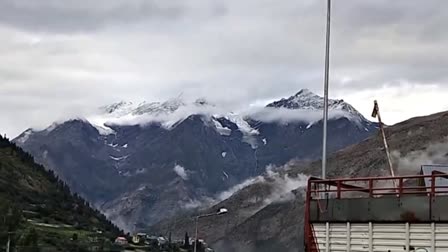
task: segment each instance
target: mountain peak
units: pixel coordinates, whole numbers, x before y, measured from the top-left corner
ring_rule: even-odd
[[[162,102],[148,102],[144,101],[139,103],[135,103],[127,101],[122,101],[108,105],[100,107],[100,113],[108,117],[112,116],[113,117],[118,118],[126,116],[154,115],[155,116],[172,113],[176,111],[180,108],[185,106],[206,107],[214,107],[215,105],[204,98],[199,98],[192,102],[186,102],[181,93],[181,95],[167,100]]]
[[[272,108],[296,109],[313,111],[319,110],[323,110],[324,106],[324,98],[314,93],[308,89],[301,89],[298,93],[288,98],[284,98],[280,100],[271,103],[266,106]],[[363,116],[352,106],[341,99],[329,99],[328,102],[329,110],[338,110],[346,112],[357,117],[361,118],[365,120]]]
[[[312,97],[319,96],[308,89],[304,88],[306,89],[302,89],[294,95],[296,96],[294,97]]]
[[[211,102],[205,98],[201,97],[203,98],[199,98],[194,101],[194,105],[198,107],[216,107],[216,104],[215,104]]]
[[[127,114],[131,110],[134,105],[132,102],[126,101],[121,101],[109,105],[103,106],[99,108],[102,113],[107,114],[119,116]]]
[[[312,92],[308,89],[302,89],[294,95],[274,102],[267,105],[267,107],[281,108],[292,109],[319,110],[323,110],[323,98]]]

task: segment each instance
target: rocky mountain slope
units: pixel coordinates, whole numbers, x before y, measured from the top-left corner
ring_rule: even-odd
[[[303,244],[303,193],[306,180],[301,176],[308,175],[320,176],[320,161],[313,162],[292,162],[275,172],[270,172],[242,189],[227,199],[202,212],[213,212],[224,206],[229,209],[229,214],[210,219],[201,219],[199,228],[200,237],[215,245],[216,250],[228,252],[235,251],[300,251]],[[422,164],[448,164],[448,111],[424,117],[414,118],[386,128],[386,132],[394,161],[394,165],[398,174],[416,174]],[[375,135],[357,144],[336,152],[331,155],[328,160],[328,177],[353,177],[389,175],[386,157],[380,135]],[[160,232],[177,231],[176,235],[180,235],[185,232],[193,232],[193,222],[187,215],[175,219],[167,220],[152,227],[152,231]]]
[[[79,245],[78,249],[89,245],[80,243],[89,243],[87,236],[109,240],[121,232],[97,210],[92,209],[87,202],[77,195],[72,195],[66,185],[54,176],[54,172],[45,170],[43,166],[36,164],[31,156],[15,145],[0,136],[0,216],[2,221],[0,225],[0,246],[6,245],[7,232],[13,232],[11,236],[12,246],[19,249],[24,246],[33,247],[68,250],[72,246]],[[79,237],[79,244],[75,244],[71,238],[74,233]]]
[[[323,99],[307,90],[301,90],[297,94],[270,104],[263,108],[236,113],[228,112],[202,99],[187,103],[180,97],[161,103],[137,103],[122,102],[101,108],[101,113],[86,119],[75,119],[53,125],[43,131],[27,130],[13,141],[34,155],[35,159],[53,170],[75,191],[81,194],[103,211],[116,223],[130,231],[139,226],[145,227],[177,212],[196,207],[206,200],[211,201],[225,198],[221,193],[245,180],[263,173],[268,165],[282,165],[293,159],[302,160],[315,160],[321,155],[322,113]],[[330,120],[328,126],[330,138],[328,145],[329,152],[333,152],[362,140],[374,133],[377,126],[366,119],[350,105],[341,100],[331,100]]]

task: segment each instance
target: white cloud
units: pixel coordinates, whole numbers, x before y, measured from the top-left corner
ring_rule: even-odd
[[[264,175],[253,178],[248,179],[226,191],[222,192],[216,196],[216,201],[219,202],[225,200],[229,198],[236,193],[242,189],[257,183],[267,183],[271,186],[271,190],[270,194],[265,196],[264,200],[264,206],[275,202],[279,202],[288,201],[294,199],[294,195],[292,191],[297,189],[306,187],[308,179],[308,176],[301,174],[297,175],[297,177],[292,177],[287,174],[283,174],[277,170],[284,170],[289,165],[286,165],[282,167],[276,167],[270,166],[266,167],[267,173]],[[272,171],[275,169],[276,171]]]
[[[412,84],[404,82],[393,85],[385,85],[379,88],[356,91],[345,92],[344,99],[365,115],[369,115],[368,119],[373,119],[369,117],[373,107],[373,101],[378,99],[382,119],[387,124],[392,124],[414,117],[427,115],[441,111],[448,110],[448,103],[446,99],[448,88],[437,84],[428,85],[418,84]],[[340,97],[344,91],[336,92]]]
[[[262,176],[257,176],[259,177],[251,178],[250,178],[234,186],[227,190],[222,192],[217,195],[216,200],[217,202],[222,201],[229,198],[230,197],[234,194],[242,189],[255,183],[264,181],[264,177]]]
[[[169,129],[177,123],[186,119],[191,115],[203,115],[203,121],[216,128],[219,133],[223,135],[229,135],[231,130],[222,126],[222,125],[216,118],[222,117],[227,119],[236,124],[243,133],[248,137],[259,134],[257,130],[252,128],[244,119],[249,118],[265,122],[273,122],[284,123],[295,122],[314,123],[322,119],[322,111],[318,110],[302,109],[294,109],[263,107],[251,107],[234,112],[228,110],[224,107],[214,105],[212,106],[199,106],[192,102],[186,102],[182,101],[183,105],[174,111],[152,113],[152,112],[139,115],[130,114],[128,110],[125,114],[119,113],[118,117],[114,114],[104,114],[104,113],[88,116],[88,120],[95,125],[104,128],[108,125],[139,125],[144,126],[150,123],[156,122]],[[343,117],[356,120],[360,119],[346,111],[338,109],[331,109],[329,112],[329,119],[337,119]]]
[[[294,198],[293,190],[302,189],[306,187],[308,180],[309,176],[302,174],[297,174],[296,178],[287,174],[283,174],[280,172],[276,172],[272,170],[280,171],[289,169],[290,163],[280,167],[268,166],[267,171],[268,177],[272,180],[270,183],[272,188],[270,194],[264,199],[265,205],[270,204],[276,202],[281,202],[293,200]]]
[[[271,189],[269,194],[264,196],[263,203],[260,207],[263,207],[272,203],[293,200],[294,198],[293,190],[294,190],[306,187],[308,179],[308,176],[302,174],[292,177],[280,171],[288,169],[290,163],[280,167],[268,166],[266,168],[266,174],[247,179],[225,191],[219,193],[213,197],[203,197],[199,199],[190,200],[190,201],[182,203],[183,207],[187,209],[194,208],[205,208],[226,200],[245,188],[258,183],[268,183]]]
[[[179,165],[176,164],[174,168],[175,173],[184,180],[188,180],[188,175],[186,170],[183,166]]]
[[[397,172],[401,175],[415,175],[420,171],[421,165],[430,165],[434,164],[439,165],[448,164],[448,139],[444,139],[439,142],[432,143],[427,145],[423,150],[419,150],[408,153],[406,155],[402,155],[400,152],[394,151],[391,154],[395,163]],[[409,132],[410,137],[412,137],[412,132]],[[423,129],[417,129],[420,130],[425,130]]]
[[[312,123],[317,121],[322,120],[322,111],[318,110],[287,109],[283,108],[263,108],[247,115],[255,119],[266,122],[281,122],[279,123],[297,122]],[[337,119],[343,117],[351,118],[352,116],[348,112],[341,110],[329,110],[329,119]]]

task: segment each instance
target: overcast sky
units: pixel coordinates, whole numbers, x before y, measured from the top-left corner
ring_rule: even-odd
[[[186,98],[206,97],[216,103],[221,103],[232,108],[292,95],[304,87],[322,95],[326,0],[65,0],[0,0],[0,131],[14,137],[28,127],[42,127],[65,117],[84,114],[93,108],[120,100],[139,100],[158,101],[183,94]],[[366,115],[370,114],[374,98],[378,99],[386,123],[391,124],[410,117],[448,109],[448,53],[446,25],[448,21],[448,0],[333,0],[330,97],[345,99]]]

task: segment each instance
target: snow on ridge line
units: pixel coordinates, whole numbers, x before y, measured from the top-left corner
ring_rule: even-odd
[[[238,130],[242,132],[248,143],[254,142],[249,139],[259,134],[258,130],[254,128],[247,122],[246,117],[263,122],[271,123],[275,122],[279,123],[300,122],[308,123],[310,127],[321,120],[322,116],[321,110],[317,109],[303,108],[265,107],[251,108],[234,113],[216,106],[204,105],[199,106],[198,103],[186,103],[177,99],[173,99],[163,103],[143,103],[135,104],[137,103],[123,102],[114,104],[115,107],[109,108],[110,114],[93,114],[85,118],[75,118],[69,120],[80,120],[88,122],[98,130],[99,134],[104,135],[109,135],[117,133],[108,125],[138,125],[145,126],[151,123],[160,123],[161,126],[169,130],[185,119],[192,115],[202,115],[211,118],[219,134],[224,135],[231,135],[231,129],[222,126],[216,118],[222,117],[237,125]],[[360,113],[349,104],[341,101],[342,102],[335,102],[334,106],[330,107],[329,116],[329,120],[345,117],[352,121],[360,123],[367,121]],[[130,107],[145,108],[164,104],[169,109],[143,110],[135,114],[129,113]],[[55,123],[46,129],[49,132],[61,124],[68,120]],[[122,109],[124,112],[118,115],[113,113],[117,109]],[[302,97],[313,93],[304,91]],[[313,96],[307,101],[313,103]]]
[[[116,161],[119,161],[127,159],[129,156],[130,155],[125,155],[127,156],[119,157],[109,156],[110,158]]]
[[[118,118],[92,118],[91,121],[95,124],[107,129],[109,127],[103,125],[113,124],[120,125],[140,125],[144,126],[148,124],[156,122],[168,129],[170,129],[178,123],[192,115],[202,115],[210,118],[220,134],[225,135],[229,134],[230,129],[223,127],[221,123],[215,118],[222,117],[237,125],[239,130],[246,135],[259,135],[259,131],[251,127],[245,118],[250,118],[264,122],[279,122],[283,123],[292,122],[299,122],[314,123],[322,120],[322,113],[320,110],[298,109],[276,108],[269,107],[249,110],[238,113],[229,113],[220,111],[201,109],[192,110],[186,107],[170,113],[154,115],[148,115],[146,114],[134,116],[126,116]],[[329,119],[338,119],[343,117],[355,121],[362,121],[366,120],[357,113],[351,113],[345,110],[339,109],[333,109],[329,111]]]
[[[214,117],[212,117],[212,121],[214,124],[214,126],[217,131],[220,135],[229,136],[231,135],[232,130],[227,127],[225,127]]]
[[[20,135],[16,140],[16,142],[21,143],[19,144],[24,144],[34,132],[33,129],[28,129]]]
[[[237,125],[239,129],[243,134],[248,135],[259,135],[260,133],[259,131],[251,127],[248,122],[244,119],[244,113],[243,115],[239,115],[234,113],[230,113],[229,115],[225,116],[226,119],[232,122]]]
[[[90,124],[98,130],[99,134],[104,136],[111,135],[115,134],[116,132],[112,129],[108,127],[103,125],[103,126],[98,125],[94,124]]]

